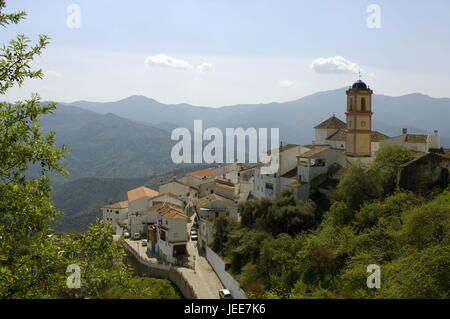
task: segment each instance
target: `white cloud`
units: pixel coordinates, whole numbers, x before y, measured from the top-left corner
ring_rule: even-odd
[[[185,61],[180,59],[173,58],[167,55],[163,54],[158,54],[154,56],[148,56],[145,61],[147,67],[154,66],[159,66],[172,68],[190,70],[195,69],[192,65]]]
[[[296,87],[300,86],[300,83],[296,81],[288,80],[282,80],[277,83],[276,88],[287,88]]]
[[[50,70],[46,70],[48,71],[43,71],[44,73],[44,75],[51,77],[62,78],[62,74],[56,71]]]
[[[211,71],[213,67],[211,63],[203,63],[197,66],[197,70],[199,70],[201,72]]]
[[[212,64],[204,62],[200,64],[196,67],[188,62],[183,60],[171,57],[165,54],[158,54],[153,56],[149,56],[145,59],[145,63],[147,67],[165,67],[186,70],[197,70],[201,72],[212,70]]]
[[[358,65],[348,60],[341,56],[334,56],[336,57],[321,58],[323,57],[317,59],[312,62],[310,66],[315,72],[320,73],[324,73],[328,74],[335,73],[358,73],[360,69]]]

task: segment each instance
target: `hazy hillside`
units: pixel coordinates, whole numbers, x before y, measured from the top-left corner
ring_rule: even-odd
[[[204,168],[209,166],[200,166],[180,169],[160,176],[133,178],[83,178],[57,186],[53,190],[53,194],[52,198],[55,208],[60,211],[64,212],[64,216],[57,219],[54,223],[54,229],[61,231],[71,229],[79,231],[85,231],[89,225],[94,222],[97,217],[101,217],[101,207],[106,204],[127,199],[127,191],[134,188],[144,185],[153,189],[158,190],[158,186],[162,181],[166,181],[173,177],[179,177],[192,170]]]
[[[130,178],[155,175],[159,175],[172,170],[178,168],[170,159],[170,152],[172,145],[169,132],[143,123],[137,123],[112,114],[103,115],[83,109],[62,104],[58,104],[54,114],[43,117],[40,122],[44,132],[56,131],[56,138],[58,146],[63,144],[68,147],[69,153],[62,163],[66,165],[70,175],[68,181],[84,177]],[[57,184],[65,180],[58,178],[54,180]]]
[[[88,102],[75,102],[70,104],[104,114],[110,112],[129,119],[148,123],[159,128],[181,126],[191,128],[195,119],[202,119],[205,127],[213,126],[221,128],[230,127],[279,127],[281,137],[285,142],[302,143],[310,143],[313,137],[313,127],[333,114],[344,120],[344,116],[346,101],[345,88],[317,93],[291,102],[279,103],[227,106],[219,108],[198,107],[186,104],[166,105],[142,96],[134,96],[115,102],[104,103]],[[450,146],[450,127],[447,122],[450,117],[450,98],[444,98],[437,99],[421,94],[411,94],[398,97],[393,97],[374,94],[373,100],[374,122],[374,128],[389,135],[400,134],[402,127],[408,127],[411,132],[428,132],[432,133],[434,129],[438,129],[446,146]]]

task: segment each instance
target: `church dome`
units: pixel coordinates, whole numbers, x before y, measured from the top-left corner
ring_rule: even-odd
[[[352,89],[367,89],[367,85],[363,82],[360,80],[359,80],[352,85]]]

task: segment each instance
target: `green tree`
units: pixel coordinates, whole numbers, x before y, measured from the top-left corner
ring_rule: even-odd
[[[118,282],[127,287],[127,282],[131,275],[130,270],[120,262],[124,252],[120,243],[112,243],[109,228],[99,221],[85,234],[80,239],[69,236],[58,237],[54,235],[49,222],[62,213],[56,211],[50,198],[51,192],[49,173],[67,175],[65,168],[58,163],[67,151],[64,146],[59,149],[55,147],[55,135],[53,131],[44,137],[39,125],[39,117],[51,113],[55,108],[54,102],[43,106],[38,95],[34,94],[30,99],[13,103],[0,102],[0,298],[52,298],[64,296],[99,297],[101,288],[111,282]],[[26,79],[43,78],[42,70],[32,70],[31,63],[48,44],[49,37],[41,35],[37,44],[32,46],[30,40],[23,35],[19,35],[0,49],[0,94],[5,94],[8,89],[15,85],[21,86]],[[66,271],[68,264],[78,264],[81,268],[84,282],[83,289],[74,294],[65,287],[67,276]],[[12,23],[17,23],[26,16],[25,12],[5,14],[6,4],[4,0],[0,0],[0,25],[5,26]],[[27,174],[31,165],[39,168],[39,173],[31,178]]]
[[[370,169],[361,162],[357,161],[349,166],[346,172],[340,181],[334,194],[335,199],[347,202],[354,211],[358,210],[364,201],[381,198],[383,191],[383,182],[378,171]]]
[[[384,193],[388,194],[394,191],[396,187],[396,182],[397,172],[398,166],[404,163],[413,155],[412,151],[406,148],[396,145],[385,145],[380,148],[376,153],[375,159],[373,163],[373,169],[379,170],[381,178],[383,181],[383,185]]]

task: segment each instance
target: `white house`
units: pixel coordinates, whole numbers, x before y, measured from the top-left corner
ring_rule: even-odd
[[[194,213],[194,209],[195,201],[198,196],[198,192],[197,188],[195,188],[185,183],[179,179],[176,179],[159,185],[159,189],[160,193],[170,193],[176,195],[183,200],[184,207],[186,212],[189,216]]]
[[[224,178],[218,177],[209,177],[211,178],[206,178],[199,183],[199,187],[198,192],[199,197],[203,197],[207,195],[207,194],[216,193],[222,196],[230,199],[234,199],[236,195],[235,192],[235,184],[228,180]]]
[[[241,163],[229,163],[224,165],[220,164],[215,168],[211,170],[211,175],[214,177],[221,177],[230,181],[235,184],[239,184],[239,172],[245,169],[247,169],[251,166]]]
[[[327,139],[331,136],[336,133],[341,129],[346,129],[346,123],[341,120],[334,115],[333,116],[319,124],[314,127],[315,133],[315,139],[312,144],[320,144],[318,145],[328,144]]]
[[[135,233],[143,233],[144,231],[143,216],[144,218],[145,213],[151,205],[151,199],[159,195],[157,191],[151,189],[144,186],[142,186],[135,189],[128,191],[128,224],[131,235]]]
[[[294,144],[289,144],[284,146],[280,146],[278,150],[279,152],[279,167],[277,172],[273,174],[261,174],[261,168],[264,164],[259,164],[254,167],[253,190],[253,195],[258,198],[267,197],[274,198],[282,192],[284,185],[289,184],[296,180],[297,160],[297,155],[298,155],[309,150],[309,148]],[[271,151],[267,152],[270,156]]]
[[[164,204],[158,209],[157,222],[157,227],[158,235],[157,239],[156,250],[164,261],[175,263],[178,255],[182,255],[186,254],[186,244],[188,240],[187,220],[188,216],[184,214],[183,210],[175,206],[168,204]]]
[[[407,128],[403,128],[401,135],[383,140],[380,145],[386,145],[395,144],[409,149],[415,151],[424,152],[428,152],[432,149],[438,149],[441,147],[440,142],[440,136],[437,129],[434,132],[434,134],[410,134],[407,132]]]
[[[237,208],[237,203],[232,200],[214,193],[198,199],[196,203],[197,213],[199,220],[199,236],[198,240],[200,248],[205,248],[214,238],[214,220],[219,217],[226,217],[235,220],[239,219]]]
[[[120,202],[114,203],[102,206],[102,210],[103,220],[108,223],[113,227],[115,234],[120,235],[123,233],[123,230],[119,223],[127,220],[128,216],[128,201],[122,201]]]

